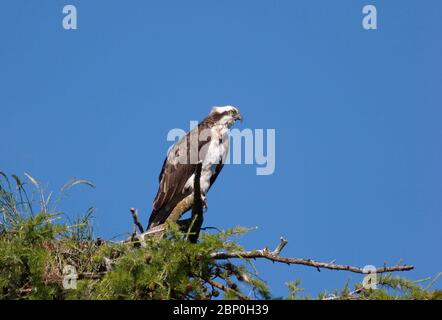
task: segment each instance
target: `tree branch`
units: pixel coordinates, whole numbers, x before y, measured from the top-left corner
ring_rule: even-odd
[[[133,226],[132,239],[134,240],[136,236],[137,232],[136,233],[137,227],[141,234],[145,233],[143,227],[139,221],[138,222],[138,217],[137,210],[136,210],[133,208],[130,209],[130,210],[133,220],[134,228]]]
[[[316,261],[311,259],[296,258],[284,257],[279,255],[288,242],[286,239],[281,238],[281,242],[273,252],[266,248],[260,250],[256,250],[239,252],[217,252],[211,254],[211,258],[215,260],[224,260],[237,258],[248,259],[256,259],[260,258],[269,260],[275,262],[284,263],[290,265],[295,264],[318,268],[318,272],[321,269],[340,270],[363,274],[366,274],[363,268],[356,267],[348,265],[340,265],[333,262],[328,263]],[[401,266],[397,265],[398,266],[383,267],[376,269],[376,273],[383,273],[397,271],[409,271],[414,269],[414,266],[408,265]]]
[[[230,292],[237,296],[240,300],[249,300],[249,298],[241,293],[220,283],[209,278],[203,278],[204,282],[205,281],[214,287],[215,287],[225,292]]]
[[[201,177],[202,165],[201,160],[196,167],[194,181],[194,192],[193,190],[194,197],[192,209],[191,223],[188,232],[188,238],[191,243],[196,243],[199,237],[200,232],[203,221],[203,205],[200,182]]]

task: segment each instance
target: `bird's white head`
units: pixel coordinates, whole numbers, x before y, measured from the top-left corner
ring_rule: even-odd
[[[233,106],[217,106],[213,107],[209,115],[209,117],[213,119],[216,123],[230,127],[231,126],[238,120],[242,121],[242,117],[240,113],[239,109]]]

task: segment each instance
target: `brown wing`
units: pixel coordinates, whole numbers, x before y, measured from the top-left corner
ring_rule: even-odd
[[[224,164],[225,163],[220,163],[216,166],[214,174],[211,176],[209,189],[210,191],[210,189],[216,180],[219,174],[223,168]]]
[[[160,182],[159,190],[153,203],[153,210],[149,220],[149,228],[161,224],[165,222],[172,211],[179,202],[191,194],[191,190],[185,190],[185,184],[194,173],[197,165],[189,162],[190,156],[190,132],[172,147],[163,165],[159,178]],[[178,158],[182,156],[181,152],[187,152],[187,163],[179,163]],[[198,151],[200,151],[203,146],[210,141],[210,137],[205,141],[198,142]],[[205,155],[199,154],[199,160],[203,159]],[[200,123],[199,130],[202,129]]]

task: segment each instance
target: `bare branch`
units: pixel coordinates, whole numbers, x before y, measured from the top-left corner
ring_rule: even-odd
[[[133,208],[131,208],[130,211],[133,219],[134,227],[135,231],[136,231],[136,227],[138,227],[138,229],[141,234],[145,232],[144,231],[143,227],[139,221],[138,218],[138,210],[136,210]]]
[[[272,252],[267,248],[257,250],[238,252],[220,252],[212,253],[211,256],[214,260],[223,260],[239,258],[244,259],[258,259],[260,258],[269,260],[275,262],[284,263],[290,265],[302,265],[317,268],[320,272],[320,269],[340,270],[363,274],[366,274],[363,268],[346,265],[335,264],[334,261],[330,263],[321,262],[310,259],[284,257],[279,255],[282,250],[288,242],[286,239],[281,238],[281,242],[277,248]],[[401,266],[397,265],[398,266],[382,267],[377,269],[375,273],[382,273],[398,271],[409,271],[414,269],[414,266],[408,265]]]
[[[136,235],[134,239],[131,240],[131,242],[139,242],[142,248],[146,246],[146,241],[145,243],[146,238],[151,237],[156,237],[161,238],[163,235],[166,229],[166,224],[162,224],[155,227],[148,229],[146,232]]]
[[[192,208],[193,199],[193,195],[191,194],[185,198],[178,203],[172,211],[166,221],[166,222],[173,223],[177,223],[177,222],[181,217],[181,216]]]
[[[287,239],[286,241],[282,236],[280,239],[280,243],[276,249],[272,252],[273,255],[278,256],[280,253],[288,243]]]
[[[203,203],[201,191],[200,181],[202,169],[202,162],[200,161],[196,167],[194,181],[194,197],[192,209],[192,215],[191,217],[192,221],[189,229],[188,230],[188,238],[190,242],[195,243],[197,242],[203,222]]]

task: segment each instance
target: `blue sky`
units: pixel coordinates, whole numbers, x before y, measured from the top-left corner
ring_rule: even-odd
[[[28,172],[44,183],[48,190],[57,190],[71,177],[87,178],[96,184],[96,189],[79,188],[71,192],[62,209],[73,215],[83,212],[90,206],[96,207],[95,224],[97,234],[108,239],[131,231],[130,206],[139,208],[143,221],[147,221],[157,188],[157,178],[169,144],[165,137],[171,128],[187,128],[190,120],[202,119],[213,105],[233,104],[239,107],[245,119],[243,128],[276,128],[276,172],[270,176],[256,176],[254,166],[227,166],[208,196],[209,207],[204,225],[225,228],[239,225],[260,227],[240,240],[248,248],[275,247],[281,235],[290,240],[284,255],[363,266],[368,265],[396,264],[401,258],[417,268],[406,275],[417,280],[442,272],[442,257],[440,253],[442,212],[442,128],[440,121],[442,114],[442,3],[438,1],[294,1],[162,1],[9,1],[0,3],[0,112],[1,118],[0,171],[19,174]],[[275,265],[257,261],[260,276],[267,280],[276,295],[286,295],[285,282],[300,278],[306,293],[314,294],[321,290],[342,287],[347,280],[361,281],[361,276],[343,272],[321,271],[300,266]],[[375,3],[378,10],[378,31],[367,31],[362,29],[362,6]],[[62,29],[64,4],[75,4],[78,11],[78,30]]]

